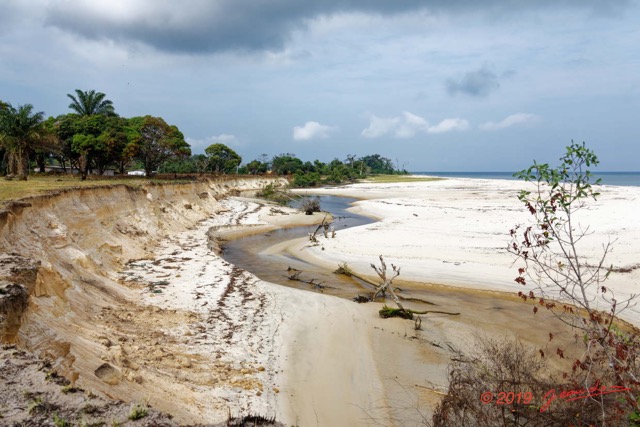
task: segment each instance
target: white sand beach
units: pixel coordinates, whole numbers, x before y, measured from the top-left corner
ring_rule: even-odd
[[[380,255],[402,268],[402,278],[407,280],[475,289],[494,290],[514,293],[525,288],[514,282],[519,264],[514,265],[514,257],[505,250],[510,241],[509,230],[518,224],[530,224],[531,216],[516,196],[521,189],[533,190],[531,184],[516,181],[455,178],[437,181],[381,184],[358,184],[341,187],[297,191],[303,193],[340,195],[363,199],[355,204],[353,211],[379,219],[377,223],[338,232],[336,238],[322,241],[323,250],[319,247],[300,249],[300,245],[290,247],[291,253],[302,254],[307,261],[335,268],[338,263],[346,262],[359,273],[369,275],[373,273],[369,265]],[[632,271],[624,273],[612,273],[605,285],[614,291],[617,299],[622,300],[633,294],[640,294],[640,222],[637,215],[640,210],[640,187],[601,186],[597,201],[588,200],[588,206],[577,214],[578,223],[584,228],[589,227],[589,234],[579,244],[579,250],[587,262],[595,262],[602,253],[604,243],[612,242],[612,250],[605,265]],[[640,307],[632,307],[621,314],[623,318],[640,326]]]

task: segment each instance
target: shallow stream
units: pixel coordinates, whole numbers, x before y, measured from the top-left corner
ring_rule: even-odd
[[[315,225],[279,229],[264,233],[240,238],[226,242],[223,246],[223,258],[229,262],[245,270],[249,271],[261,279],[269,282],[301,289],[325,293],[346,298],[352,298],[359,293],[365,293],[371,290],[370,286],[363,284],[360,280],[341,275],[336,275],[331,272],[284,253],[264,253],[267,249],[284,242],[294,239],[306,237],[316,229]],[[374,222],[373,219],[347,211],[350,205],[358,199],[324,195],[319,197],[322,210],[331,214],[334,219],[333,226],[336,231]],[[288,268],[292,268],[302,271],[300,278],[304,280],[314,279],[314,283],[322,283],[324,288],[315,287],[309,284],[288,279],[287,275],[293,274]]]
[[[417,282],[403,281],[401,276],[393,281],[404,298],[413,298],[429,302],[404,301],[404,306],[418,311],[431,310],[461,313],[457,317],[440,314],[427,314],[429,319],[447,321],[448,327],[463,328],[494,336],[519,336],[522,340],[539,345],[547,341],[546,333],[551,329],[561,338],[570,339],[570,334],[559,332],[567,329],[550,314],[542,313],[534,316],[529,303],[524,303],[515,295],[518,289],[514,284],[514,292],[510,293],[474,290],[456,287]],[[319,292],[350,299],[358,295],[367,295],[373,288],[357,279],[337,274],[282,252],[266,250],[291,239],[304,238],[317,226],[303,226],[281,229],[229,241],[224,244],[223,259],[269,282],[305,290]],[[338,230],[374,222],[371,218],[351,213],[346,210],[356,199],[333,196],[320,196],[321,208],[335,216],[333,226]],[[321,289],[309,284],[287,279],[289,267],[302,271],[300,278],[307,280],[314,279],[315,284],[320,282],[327,287]],[[540,328],[544,320],[547,328]],[[394,302],[388,300],[392,307]],[[376,275],[371,271],[371,277]]]

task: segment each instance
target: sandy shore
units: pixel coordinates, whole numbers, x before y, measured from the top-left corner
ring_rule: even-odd
[[[210,369],[202,373],[200,382],[180,389],[181,399],[194,402],[191,421],[209,422],[223,420],[230,409],[232,415],[259,414],[275,418],[286,425],[419,425],[440,396],[429,389],[444,390],[449,352],[434,346],[425,359],[425,342],[449,343],[443,329],[431,332],[428,341],[409,322],[398,319],[382,320],[377,314],[381,304],[358,305],[350,301],[267,283],[225,261],[207,247],[207,231],[213,227],[219,237],[268,231],[278,226],[319,222],[325,215],[305,216],[288,209],[240,198],[221,200],[222,210],[193,229],[177,233],[157,246],[154,258],[133,262],[121,273],[122,280],[138,290],[141,302],[163,312],[188,312],[190,321],[182,325],[155,325],[167,334],[186,341],[184,358],[191,370],[209,363]]]
[[[308,261],[332,267],[341,262],[346,262],[361,274],[372,274],[369,264],[381,254],[390,261],[402,267],[402,277],[407,280],[478,289],[516,292],[521,289],[514,281],[518,266],[513,265],[514,257],[506,251],[509,240],[509,231],[514,225],[527,223],[532,219],[517,198],[517,193],[524,188],[532,189],[528,184],[517,181],[456,178],[438,181],[385,184],[361,184],[306,191],[316,194],[341,195],[363,199],[355,204],[353,211],[378,218],[379,222],[338,232],[337,237],[321,242],[325,249],[290,247],[293,253],[302,254]],[[579,213],[577,219],[583,227],[589,227],[591,234],[579,243],[587,262],[594,262],[602,252],[604,243],[613,242],[613,251],[607,259],[607,265],[631,271],[624,273],[612,273],[607,283],[619,300],[632,294],[640,294],[640,222],[637,217],[640,206],[640,187],[602,186],[599,198]],[[640,307],[633,307],[624,312],[622,317],[640,326]]]
[[[445,311],[460,311],[462,316],[425,315],[422,330],[415,330],[412,321],[378,318],[379,303],[359,305],[347,300],[270,284],[226,262],[210,249],[208,234],[223,239],[295,224],[311,224],[322,220],[323,215],[308,216],[251,199],[233,197],[221,200],[217,212],[210,218],[159,243],[152,258],[133,262],[121,273],[122,281],[138,293],[141,303],[173,318],[184,317],[187,321],[153,325],[185,348],[175,360],[176,366],[188,367],[190,374],[175,387],[181,401],[189,402],[190,422],[219,422],[231,411],[232,415],[260,414],[273,417],[287,425],[421,425],[431,414],[447,385],[446,370],[454,348],[469,349],[477,336],[497,337],[514,336],[544,348],[549,330],[559,337],[554,346],[572,338],[545,315],[533,317],[529,308],[517,300],[513,258],[505,251],[511,226],[530,220],[515,196],[523,184],[512,181],[452,179],[441,181],[394,184],[360,184],[338,188],[314,189],[313,193],[341,195],[360,198],[352,210],[379,218],[378,222],[337,232],[336,238],[321,238],[321,246],[309,247],[304,238],[283,245],[291,255],[333,269],[343,261],[362,274],[373,276],[370,266],[382,254],[388,262],[402,266],[402,275],[396,283],[407,291],[418,288],[430,289],[429,299]],[[634,220],[640,201],[640,188],[604,187],[599,201],[581,213],[580,219],[595,231],[586,241],[586,254],[596,256],[603,240],[617,240],[609,262],[632,272],[612,274],[609,284],[618,294],[633,292],[638,279],[637,259],[640,224]],[[625,318],[640,324],[637,310],[626,311]],[[474,289],[503,293],[477,293]],[[430,284],[447,285],[438,290]]]

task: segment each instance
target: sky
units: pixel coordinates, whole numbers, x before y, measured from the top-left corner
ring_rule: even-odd
[[[0,0],[0,100],[16,105],[30,104],[50,117],[70,113],[67,95],[77,89],[103,91],[121,116],[157,115],[179,128],[197,154],[212,143],[225,143],[246,160],[292,152],[304,160],[329,160],[378,153],[410,171],[514,171],[536,162],[556,162],[570,141],[585,142],[600,157],[599,171],[640,171],[640,0],[126,0]]]

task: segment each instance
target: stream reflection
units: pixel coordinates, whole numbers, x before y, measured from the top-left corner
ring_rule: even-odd
[[[233,264],[252,273],[263,280],[295,288],[314,291],[348,298],[352,298],[359,293],[363,293],[370,289],[359,280],[336,274],[286,254],[280,253],[273,254],[264,252],[270,247],[296,238],[305,238],[316,229],[316,225],[285,228],[271,231],[266,233],[244,237],[229,241],[224,244],[223,258]],[[330,213],[334,218],[333,226],[337,231],[374,222],[371,218],[352,213],[346,210],[357,199],[344,197],[319,195],[322,210]],[[315,283],[322,282],[326,287],[323,291],[303,282],[289,280],[286,276],[290,267],[303,271],[299,278],[307,280],[314,279]]]

